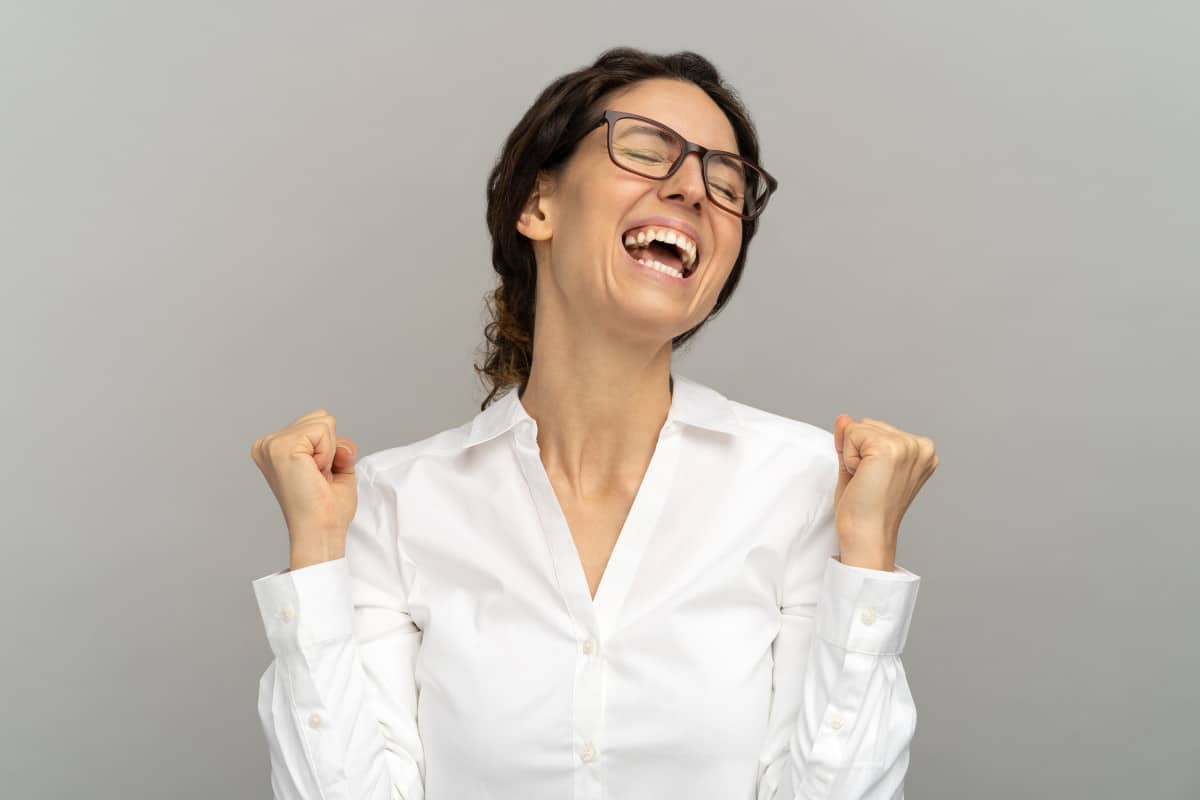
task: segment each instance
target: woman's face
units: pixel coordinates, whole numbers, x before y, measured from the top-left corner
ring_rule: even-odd
[[[608,156],[606,125],[600,125],[582,140],[555,180],[541,187],[539,195],[517,224],[520,231],[533,240],[539,267],[537,319],[552,317],[588,326],[588,332],[639,340],[667,341],[702,322],[712,309],[741,249],[742,219],[713,205],[705,192],[699,155],[691,153],[675,174],[663,180],[642,177],[617,167]],[[722,111],[702,89],[688,82],[666,79],[650,79],[622,88],[605,99],[604,109],[638,114],[659,121],[693,142],[712,148],[739,153],[734,130]],[[683,229],[697,245],[693,268],[682,280],[637,263],[636,255],[647,261],[657,256],[677,267],[679,262],[656,246],[650,251],[626,248],[625,237],[648,229]],[[543,304],[562,305],[562,314],[544,314]],[[657,224],[644,222],[651,217],[661,218]]]

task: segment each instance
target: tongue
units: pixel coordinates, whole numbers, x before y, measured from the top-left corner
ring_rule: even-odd
[[[655,260],[676,270],[681,270],[681,264],[680,259],[674,247],[654,240],[646,246],[637,246],[630,249],[630,253],[635,259],[646,260]]]

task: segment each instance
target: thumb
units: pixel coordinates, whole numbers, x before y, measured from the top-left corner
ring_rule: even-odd
[[[352,439],[344,438],[339,438],[335,450],[331,469],[332,473],[332,479],[335,483],[340,482],[346,482],[353,484],[355,480],[354,471],[354,466],[356,462],[356,446]]]
[[[845,437],[845,429],[854,419],[848,415],[842,414],[835,419],[834,434],[835,449],[837,453],[839,469],[834,498],[835,509],[852,476],[846,467],[844,455]]]

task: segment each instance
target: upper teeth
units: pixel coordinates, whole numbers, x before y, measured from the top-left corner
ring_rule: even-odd
[[[681,265],[685,268],[689,267],[696,261],[697,245],[691,238],[679,231],[667,228],[644,228],[635,233],[631,232],[627,233],[624,240],[625,246],[644,246],[653,241],[659,241],[676,246],[681,252]]]

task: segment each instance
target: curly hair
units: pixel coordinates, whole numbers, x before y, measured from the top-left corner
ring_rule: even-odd
[[[516,386],[523,390],[532,365],[536,286],[536,262],[531,242],[515,226],[541,172],[552,173],[566,162],[599,113],[597,103],[614,90],[650,78],[671,78],[691,82],[703,90],[724,112],[734,130],[740,154],[754,162],[759,162],[758,134],[748,112],[734,89],[725,83],[713,63],[691,50],[661,56],[627,46],[606,49],[593,64],[560,77],[546,87],[510,133],[488,177],[486,219],[492,241],[492,262],[500,281],[487,298],[490,319],[485,328],[486,350],[483,363],[473,365],[478,375],[491,389],[480,405],[483,411],[506,387]],[[725,306],[739,282],[758,219],[743,220],[743,235],[739,256],[709,315],[694,327],[672,339],[672,351],[679,349]]]

